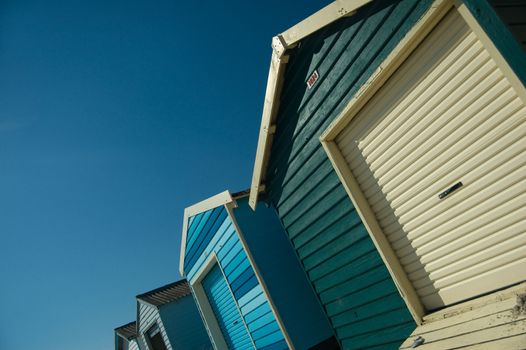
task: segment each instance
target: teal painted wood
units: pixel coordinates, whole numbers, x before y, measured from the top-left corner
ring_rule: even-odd
[[[299,350],[309,349],[325,341],[333,336],[333,331],[311,287],[296,255],[274,210],[260,203],[255,212],[248,206],[248,198],[237,199],[237,206],[233,211],[238,225],[251,252],[252,257],[271,297],[291,341],[295,348]],[[254,323],[264,323],[265,316]]]
[[[415,325],[338,179],[318,140],[319,136],[329,125],[400,40],[428,8],[431,1],[404,0],[400,1],[376,1],[353,16],[339,21],[308,37],[293,51],[287,68],[277,121],[277,128],[267,172],[267,188],[271,203],[276,209],[291,241],[343,347],[348,348],[395,348],[411,332]],[[524,52],[485,0],[466,0],[466,4],[522,81],[526,80],[526,61]],[[314,70],[318,71],[320,78],[312,89],[306,89],[305,82]]]
[[[244,324],[239,311],[225,279],[217,263],[202,281],[203,288],[211,306],[225,340],[229,349],[253,349],[252,343]]]
[[[193,284],[198,277],[197,274],[206,262],[209,256],[215,252],[218,262],[217,269],[222,269],[228,285],[228,293],[224,290],[210,296],[218,298],[217,302],[224,301],[231,289],[234,296],[233,300],[245,322],[258,350],[267,347],[283,350],[288,348],[284,341],[284,337],[272,312],[265,294],[256,277],[247,255],[231,220],[224,207],[218,207],[190,218],[187,239],[187,245],[184,270],[188,280]],[[234,313],[228,315],[233,318]]]
[[[140,350],[140,348],[136,340],[130,340],[129,345],[129,346],[128,350]]]
[[[173,349],[184,349],[209,350],[213,349],[208,336],[197,307],[196,303],[190,294],[176,301],[159,307],[159,313],[168,338]]]
[[[508,24],[514,27],[516,36],[513,35],[495,12],[491,5],[486,0],[465,0],[466,5],[498,49],[515,72],[524,85],[526,82],[526,55],[525,51],[526,45],[524,41],[526,38],[526,16],[524,15],[526,7],[526,1],[522,0],[507,1],[495,0],[490,1],[497,7],[497,12],[501,12],[505,20],[509,20]],[[514,16],[506,15],[502,10],[501,6],[515,14]],[[522,40],[522,43],[517,40]]]
[[[212,239],[217,231],[224,221],[227,216],[226,208],[222,207],[218,207],[201,214],[199,214],[201,220],[197,220],[190,226],[189,230],[191,234],[188,236],[185,257],[185,265],[192,266]]]
[[[358,90],[429,7],[431,0],[403,0],[399,1],[377,1],[359,10],[356,15],[340,20],[308,37],[292,52],[285,74],[285,80],[277,120],[277,131],[274,138],[267,174],[267,188],[269,199],[279,216],[290,240],[343,348],[396,348],[413,330],[416,326],[380,257],[351,203],[319,141],[319,136],[342,110]],[[307,89],[305,82],[315,69],[320,77],[312,89]]]
[[[134,339],[129,340],[129,341],[115,334],[115,350],[121,350],[119,349],[126,350],[140,350],[140,349],[136,340]]]
[[[124,339],[119,336],[115,333],[114,336],[114,348],[115,350],[119,350],[119,349],[123,348],[123,345],[120,345],[124,343]]]
[[[168,335],[169,329],[167,330],[160,316],[159,309],[140,300],[137,301],[138,305],[138,338],[141,345],[141,348],[148,349],[147,345],[146,334],[147,330],[155,324],[157,324],[159,328],[164,342],[168,350],[173,350],[173,348]]]

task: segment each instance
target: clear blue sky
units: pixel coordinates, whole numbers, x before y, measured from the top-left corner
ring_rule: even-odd
[[[0,350],[92,350],[113,349],[113,328],[135,319],[135,295],[178,279],[178,261],[182,215],[185,207],[225,189],[240,190],[249,187],[269,63],[271,37],[327,4],[330,1],[276,1],[76,0],[1,0],[0,10]]]

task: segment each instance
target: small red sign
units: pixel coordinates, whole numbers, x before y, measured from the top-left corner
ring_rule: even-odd
[[[315,70],[311,75],[307,81],[307,83],[308,89],[312,88],[317,81],[319,77],[317,70]]]

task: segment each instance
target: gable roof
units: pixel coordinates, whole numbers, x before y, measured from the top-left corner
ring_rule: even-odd
[[[234,200],[232,196],[228,190],[220,193],[184,209],[184,214],[182,232],[179,268],[180,275],[184,277],[184,257],[185,257],[188,223],[190,218],[198,214],[228,203],[232,202]]]
[[[115,328],[115,331],[118,335],[127,340],[131,340],[137,337],[137,325],[136,321],[132,321],[132,322],[126,324],[122,326]]]
[[[250,193],[249,205],[254,211],[259,193],[265,190],[266,170],[270,157],[273,135],[276,129],[275,122],[277,116],[280,93],[284,82],[283,75],[285,66],[288,62],[287,50],[294,47],[304,38],[332,23],[340,18],[353,15],[362,7],[374,0],[337,0],[312,15],[289,29],[273,38],[272,43],[273,50],[268,78],[257,148]],[[501,19],[508,27],[518,42],[525,48],[526,35],[523,29],[526,22],[524,19],[517,20],[517,13],[521,13],[524,8],[525,0],[489,0],[489,2]]]
[[[182,298],[192,293],[191,292],[189,285],[186,279],[183,279],[176,282],[171,283],[142,294],[136,296],[136,298],[154,306],[158,307],[172,302]]]
[[[211,197],[186,208],[184,212],[182,234],[181,242],[179,270],[181,276],[184,276],[184,259],[185,255],[188,224],[190,218],[196,215],[217,207],[231,203],[240,198],[248,196],[250,193],[250,189],[232,193],[232,194],[227,190]]]
[[[373,0],[337,0],[272,39],[272,54],[267,84],[262,117],[258,141],[250,193],[249,204],[252,209],[255,210],[259,192],[264,190],[264,183],[267,164],[270,157],[270,151],[272,143],[272,138],[275,131],[275,121],[278,108],[278,103],[283,83],[283,76],[284,70],[289,58],[286,54],[287,50],[294,47],[304,38],[343,17],[352,15],[359,9]]]

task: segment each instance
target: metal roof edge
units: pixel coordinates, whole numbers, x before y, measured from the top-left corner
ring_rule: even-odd
[[[255,211],[259,192],[264,191],[264,186],[262,183],[270,155],[270,151],[273,135],[275,132],[275,121],[278,108],[278,99],[283,81],[283,76],[284,68],[288,60],[286,50],[293,47],[304,38],[332,23],[340,18],[354,14],[359,9],[373,0],[337,0],[328,5],[300,22],[279,35],[274,37],[272,41],[273,50],[269,72],[259,135],[250,192],[249,203],[250,207]]]

